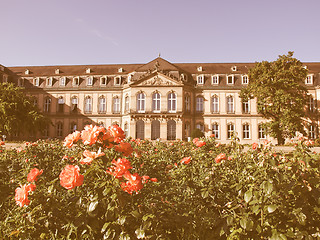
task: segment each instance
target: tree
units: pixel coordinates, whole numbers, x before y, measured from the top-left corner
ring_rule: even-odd
[[[37,107],[33,103],[33,99],[25,95],[22,88],[17,87],[11,83],[4,83],[0,85],[0,133],[2,134],[11,135],[16,132],[21,133],[25,133],[29,131],[40,131],[44,129],[51,121],[41,113]]]
[[[249,83],[247,87],[241,90],[240,96],[244,101],[249,99],[256,98],[258,105],[258,113],[263,115],[263,117],[269,120],[263,125],[265,128],[267,133],[278,140],[278,144],[284,144],[285,138],[294,136],[297,131],[305,134],[304,127],[304,119],[306,116],[305,107],[308,96],[308,92],[304,85],[304,81],[307,76],[307,71],[299,60],[293,57],[293,52],[288,52],[288,55],[280,55],[278,59],[272,62],[264,61],[256,63],[254,67],[248,71]]]

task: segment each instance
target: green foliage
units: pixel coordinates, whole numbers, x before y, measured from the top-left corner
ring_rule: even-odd
[[[31,98],[25,95],[21,88],[17,87],[11,83],[0,83],[0,133],[3,134],[10,135],[16,132],[22,133],[31,129],[35,131],[43,129],[49,122],[49,120],[41,114],[38,108],[34,106]]]
[[[284,144],[284,138],[293,137],[297,131],[304,133],[303,119],[306,115],[304,110],[307,100],[307,90],[304,86],[304,81],[307,75],[307,70],[305,69],[300,61],[292,57],[294,52],[289,52],[288,55],[282,55],[275,61],[271,62],[265,61],[256,63],[254,67],[250,69],[248,74],[249,78],[249,83],[247,87],[242,89],[240,95],[244,100],[249,99],[256,98],[258,103],[258,112],[263,115],[263,117],[270,120],[265,125],[269,134],[277,139],[279,144]]]
[[[39,141],[35,144],[28,145],[24,151],[4,150],[0,153],[1,189],[0,210],[0,238],[5,239],[168,239],[315,239],[320,236],[320,155],[312,153],[306,145],[299,143],[295,151],[287,155],[274,153],[269,146],[243,152],[242,146],[235,142],[230,145],[218,145],[213,138],[203,139],[207,144],[198,148],[191,142],[174,141],[170,143],[141,141],[131,141],[132,146],[137,150],[135,155],[128,157],[133,166],[132,173],[138,172],[140,176],[147,175],[151,178],[157,178],[158,182],[147,182],[139,194],[129,195],[120,188],[119,181],[105,171],[111,164],[111,160],[122,156],[113,149],[105,149],[105,155],[96,159],[89,166],[78,163],[85,148],[97,152],[98,146],[75,145],[70,149],[62,147],[60,142]],[[30,205],[23,207],[17,206],[14,200],[14,190],[21,184],[25,184],[28,172],[35,167],[44,171],[36,183],[37,189],[29,195]],[[79,165],[84,178],[84,184],[72,190],[67,190],[59,185],[59,174],[66,164]],[[229,159],[216,163],[214,158],[224,152]],[[181,159],[190,156],[192,161],[188,164],[180,163]]]
[[[191,134],[191,138],[199,138],[204,137],[204,134],[200,129],[196,128],[192,130]]]

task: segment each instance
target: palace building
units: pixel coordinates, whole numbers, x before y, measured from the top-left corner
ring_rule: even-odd
[[[86,124],[95,124],[107,126],[115,123],[122,127],[126,135],[135,138],[154,140],[159,139],[163,140],[188,139],[193,129],[197,128],[204,132],[206,137],[212,134],[222,143],[230,141],[232,133],[236,131],[241,143],[258,142],[262,139],[273,140],[264,134],[264,129],[259,125],[266,121],[257,111],[257,103],[254,99],[246,102],[241,101],[239,94],[241,88],[247,85],[249,81],[247,74],[249,68],[254,66],[254,63],[171,63],[159,57],[146,64],[83,65],[69,66],[42,66],[8,67],[0,66],[0,79],[4,82],[13,82],[25,89],[26,93],[34,98],[34,102],[52,121],[53,125],[49,125],[43,133],[34,133],[31,129],[28,136],[15,135],[16,139],[62,138],[77,129],[81,130]],[[305,83],[311,97],[307,107],[310,112],[317,113],[317,103],[320,93],[319,89],[320,79],[320,63],[304,63],[309,73]],[[311,123],[308,130],[311,138],[316,138],[318,134],[318,118]]]

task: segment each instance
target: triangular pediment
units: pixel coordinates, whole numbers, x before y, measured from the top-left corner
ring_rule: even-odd
[[[134,71],[139,72],[140,72],[155,71],[153,70],[160,71],[181,71],[178,67],[164,59],[160,57],[157,58],[141,66]]]
[[[171,78],[170,77],[160,73],[156,73],[148,76],[143,79],[137,81],[131,84],[131,86],[181,86],[183,83],[181,81]]]

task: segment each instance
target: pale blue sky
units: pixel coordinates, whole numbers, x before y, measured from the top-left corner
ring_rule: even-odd
[[[162,57],[174,63],[189,62],[252,62],[266,60],[270,61],[274,60],[280,55],[285,54],[289,51],[295,51],[294,56],[304,62],[320,61],[320,0],[271,0],[267,1],[253,0],[98,0],[0,0],[0,18],[1,24],[0,47],[0,64],[7,66],[40,65],[68,65],[91,64],[134,63],[146,63],[157,57],[160,51]]]

